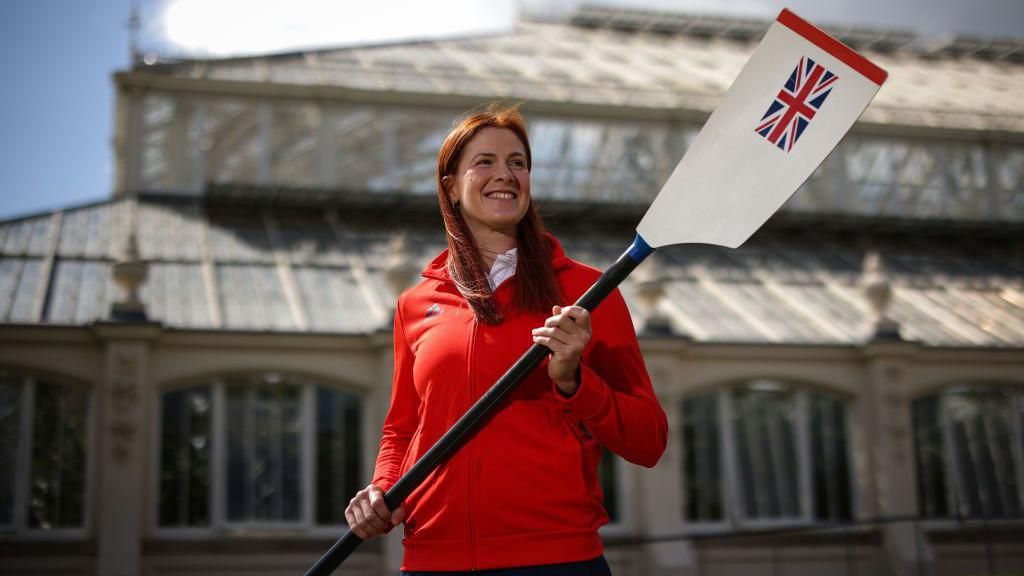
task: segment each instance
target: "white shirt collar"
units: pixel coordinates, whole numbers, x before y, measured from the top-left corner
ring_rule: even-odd
[[[495,259],[489,272],[487,278],[492,292],[506,280],[515,274],[517,262],[517,248],[515,247],[503,254],[499,254]]]

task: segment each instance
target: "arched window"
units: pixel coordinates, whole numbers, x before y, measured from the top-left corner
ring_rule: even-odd
[[[1021,517],[1024,498],[1024,389],[990,385],[955,385],[938,394],[918,399],[913,403],[913,417],[919,513],[930,518],[954,515],[984,517]]]
[[[731,524],[777,522],[832,522],[850,519],[852,514],[850,473],[846,405],[842,399],[833,395],[772,380],[756,380],[733,387],[686,398],[682,404],[682,416],[684,517],[689,524]]]
[[[61,384],[50,380],[0,369],[0,531],[81,529],[85,526],[87,483],[88,476],[89,392],[84,387]]]
[[[358,396],[299,377],[271,372],[220,377],[207,384],[163,393],[161,407],[159,494],[159,526],[164,527],[188,527],[276,525],[304,526],[341,524],[348,500],[362,485],[361,427],[362,403]]]

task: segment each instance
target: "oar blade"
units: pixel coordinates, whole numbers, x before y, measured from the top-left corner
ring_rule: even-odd
[[[788,10],[783,10],[687,151],[638,226],[637,231],[652,248],[681,243],[704,243],[736,248],[751,236],[797,189],[823,161],[859,117],[886,79],[886,72]]]

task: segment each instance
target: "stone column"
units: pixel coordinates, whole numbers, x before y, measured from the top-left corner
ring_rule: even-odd
[[[668,419],[668,445],[662,458],[654,469],[636,469],[635,493],[627,495],[627,502],[636,503],[637,509],[631,512],[636,516],[633,527],[637,536],[654,538],[671,537],[664,542],[651,543],[643,547],[645,574],[687,576],[698,573],[696,554],[691,541],[675,539],[683,528],[682,458],[682,450],[679,432],[681,428],[678,394],[672,393],[682,388],[680,376],[686,373],[684,359],[690,346],[688,340],[681,338],[645,338],[642,342],[642,350],[655,392]]]
[[[97,576],[134,576],[142,573],[141,546],[149,481],[148,469],[150,442],[148,426],[151,421],[152,389],[149,372],[151,342],[159,335],[160,326],[150,324],[140,325],[99,324],[94,329],[102,344],[104,360],[100,392],[97,399],[99,423],[96,532],[98,546],[96,572]]]
[[[870,476],[868,502],[860,508],[870,515],[885,518],[904,516],[911,517],[917,514],[916,478],[915,474],[911,399],[905,377],[918,346],[901,338],[899,324],[891,319],[888,312],[893,291],[881,254],[871,250],[865,256],[863,273],[860,283],[872,313],[867,331],[868,338],[862,349],[865,358],[867,379],[864,407],[859,411],[864,434]],[[914,520],[881,524],[884,544],[896,575],[910,575],[924,571],[930,573],[933,559],[929,545]]]
[[[865,417],[866,435],[874,498],[870,507],[880,518],[917,515],[917,501],[913,446],[911,401],[905,375],[918,345],[907,342],[872,341],[864,346],[868,380]],[[905,575],[931,572],[932,555],[927,541],[915,521],[882,523],[883,541],[896,574]]]

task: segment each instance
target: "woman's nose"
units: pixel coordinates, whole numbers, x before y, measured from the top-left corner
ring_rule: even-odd
[[[510,167],[506,164],[499,164],[496,170],[495,179],[502,179],[508,181],[512,179],[512,172]]]

